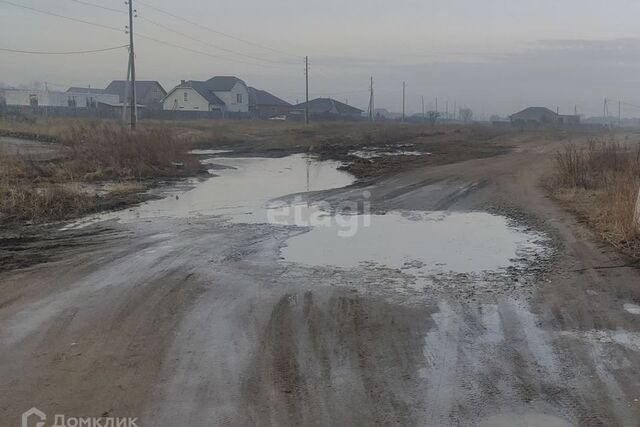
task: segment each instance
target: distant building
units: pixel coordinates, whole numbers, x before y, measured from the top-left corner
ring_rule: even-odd
[[[153,108],[161,109],[163,98],[168,94],[158,81],[136,81],[135,85],[136,91],[136,104],[144,106],[146,108],[155,109]],[[125,92],[127,95],[126,101],[128,105],[132,96],[131,91],[131,84],[124,80],[114,80],[105,88],[103,93],[117,95],[121,104],[125,102]]]
[[[80,93],[87,94],[104,94],[105,90],[103,89],[87,87],[70,87],[66,92]]]
[[[402,113],[399,113],[391,112],[386,109],[382,108],[379,108],[374,110],[374,117],[378,120],[398,120],[402,118]],[[419,115],[422,116],[422,114]]]
[[[570,115],[560,115],[550,109],[543,107],[530,107],[510,116],[510,120],[513,126],[522,127],[560,126],[575,126],[580,125],[580,116]]]
[[[364,111],[359,109],[329,98],[318,98],[308,102],[309,115],[316,118],[327,119],[362,119]],[[307,103],[302,103],[292,107],[291,115],[299,117],[304,116]]]
[[[277,116],[286,115],[290,112],[292,105],[286,101],[285,101],[266,91],[257,89],[252,87],[248,87],[249,95],[249,110],[253,116],[261,118],[269,118]]]
[[[6,104],[10,106],[52,107],[85,108],[97,108],[99,103],[113,104],[117,104],[119,100],[118,96],[104,93],[60,92],[56,91],[42,90],[14,89],[6,89],[5,94]]]
[[[249,113],[249,91],[247,86],[242,80],[232,76],[219,76],[205,81],[183,81],[166,95],[162,102],[164,110],[195,111],[219,111],[223,113]]]

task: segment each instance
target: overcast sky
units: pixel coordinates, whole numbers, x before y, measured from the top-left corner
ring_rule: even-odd
[[[422,95],[432,107],[436,96],[443,110],[446,104],[471,107],[477,115],[498,113],[505,115],[530,105],[545,106],[570,114],[576,104],[580,113],[591,115],[601,114],[604,97],[640,105],[640,1],[634,0],[436,0],[244,0],[222,1],[200,0],[144,0],[149,4],[218,31],[273,49],[269,50],[233,39],[167,16],[134,0],[139,17],[136,21],[138,78],[158,80],[169,90],[182,79],[206,79],[215,75],[237,75],[250,85],[265,89],[292,102],[304,97],[303,55],[310,55],[312,96],[329,96],[364,109],[368,102],[369,75],[375,78],[377,107],[400,111],[402,100],[402,80],[407,81],[407,110],[419,112]],[[71,21],[23,9],[0,1],[0,48],[46,51],[97,49],[127,44],[127,35],[122,32]],[[30,56],[0,51],[0,82],[11,85],[46,80],[52,88],[65,89],[68,85],[103,87],[111,80],[126,77],[127,53],[123,50],[78,56]],[[71,0],[10,0],[14,3],[111,27],[125,28],[127,14],[94,8]],[[124,0],[82,0],[125,12]],[[640,116],[640,109],[624,106],[623,115]],[[200,52],[188,51],[149,40],[142,35]],[[149,20],[187,36],[153,25]]]

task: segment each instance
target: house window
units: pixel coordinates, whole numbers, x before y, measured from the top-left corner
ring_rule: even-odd
[[[184,97],[184,102],[188,102],[188,93],[186,92],[184,92],[184,96],[183,99]]]
[[[242,104],[242,94],[237,94],[237,102],[238,104]]]

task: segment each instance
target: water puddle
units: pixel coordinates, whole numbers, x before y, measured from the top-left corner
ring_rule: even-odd
[[[427,153],[415,151],[382,151],[375,149],[361,149],[363,150],[352,151],[348,153],[349,155],[364,159],[371,159],[386,156],[421,156],[426,155],[430,157],[431,153]]]
[[[635,304],[627,303],[628,304],[624,304],[624,310],[631,314],[636,315],[640,315],[640,306],[639,306]]]
[[[165,198],[144,203],[131,209],[99,215],[83,221],[81,225],[102,221],[116,219],[123,223],[162,217],[181,218],[212,216],[226,216],[237,222],[256,223],[270,223],[268,212],[273,200],[289,195],[344,187],[353,183],[355,179],[352,175],[337,169],[342,163],[334,161],[318,161],[305,155],[293,155],[282,158],[228,158],[220,157],[202,161],[215,176],[204,181],[192,180],[187,183],[188,188],[176,188],[172,191],[165,192]]]
[[[388,269],[398,270],[416,279],[417,284],[430,283],[444,277],[467,278],[474,281],[489,280],[496,275],[502,278],[507,274],[518,280],[531,262],[544,256],[547,249],[545,236],[513,223],[506,217],[480,212],[391,212],[385,215],[352,215],[349,221],[345,215],[341,220],[311,228],[309,232],[292,237],[281,251],[285,261],[314,266],[330,266],[343,268]]]
[[[289,239],[280,253],[284,261],[310,266],[328,266],[346,269],[363,268],[373,272],[393,270],[397,276],[413,278],[416,288],[446,278],[454,278],[458,284],[467,280],[474,283],[502,280],[509,274],[512,282],[522,279],[534,261],[544,257],[546,236],[514,223],[505,217],[482,212],[390,212],[386,214],[372,214],[368,202],[370,194],[364,191],[360,202],[348,201],[333,205],[323,202],[309,203],[304,196],[310,192],[346,187],[354,182],[354,176],[337,169],[342,163],[334,161],[319,161],[303,154],[280,158],[211,158],[203,161],[216,176],[205,180],[191,180],[185,187],[163,192],[164,198],[147,202],[130,209],[91,217],[68,227],[79,228],[99,221],[116,220],[125,223],[163,218],[219,217],[236,223],[263,224],[304,227],[306,231]]]
[[[232,150],[223,150],[203,149],[194,149],[189,152],[190,154],[195,155],[212,155],[227,154],[232,152]]]

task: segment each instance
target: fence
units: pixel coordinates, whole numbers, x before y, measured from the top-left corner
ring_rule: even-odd
[[[122,108],[106,106],[106,107],[99,106],[95,108],[50,107],[41,106],[0,106],[0,115],[4,116],[13,117],[33,118],[40,117],[67,117],[97,119],[107,119],[118,120],[122,119]],[[218,120],[222,119],[237,120],[250,119],[255,118],[251,113],[223,113],[219,111],[192,111],[139,109],[138,119],[174,121],[205,120]]]

